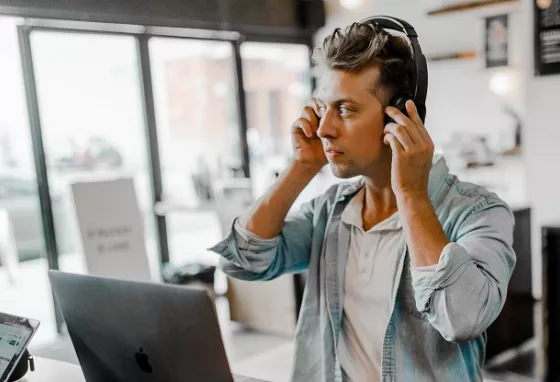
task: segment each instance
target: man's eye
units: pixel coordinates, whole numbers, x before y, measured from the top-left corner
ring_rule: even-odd
[[[350,114],[350,110],[347,108],[343,106],[339,108],[341,115],[346,115]]]

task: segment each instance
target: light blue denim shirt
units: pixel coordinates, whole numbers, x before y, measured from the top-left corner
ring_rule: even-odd
[[[387,327],[383,345],[382,378],[383,382],[396,381],[462,382],[482,380],[482,367],[485,357],[486,330],[499,314],[505,302],[507,288],[516,260],[512,245],[514,220],[512,211],[497,195],[471,183],[462,182],[452,175],[442,157],[435,157],[430,174],[428,193],[439,220],[451,243],[444,248],[434,273],[411,273],[407,248],[401,257],[390,297],[392,315]],[[231,277],[247,280],[269,280],[284,274],[308,270],[308,276],[295,337],[295,360],[292,380],[296,382],[340,381],[342,373],[337,354],[337,344],[342,322],[344,298],[344,278],[350,239],[350,227],[341,222],[341,214],[347,204],[363,185],[363,180],[354,183],[344,182],[333,186],[322,195],[302,205],[298,211],[289,214],[281,232],[275,239],[263,240],[253,236],[245,241],[233,228],[227,238],[210,249],[222,256],[221,267]]]

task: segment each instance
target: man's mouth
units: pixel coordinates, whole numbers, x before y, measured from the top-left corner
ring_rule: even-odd
[[[332,148],[328,148],[325,150],[326,156],[330,158],[334,158],[340,156],[344,154],[342,151],[339,151]]]

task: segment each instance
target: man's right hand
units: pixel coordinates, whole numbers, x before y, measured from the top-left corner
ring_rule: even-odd
[[[292,126],[292,136],[293,160],[314,170],[318,171],[328,163],[321,140],[317,135],[317,131],[319,126],[319,114],[318,105],[313,100],[310,105],[303,108],[301,117],[296,120]]]
[[[318,107],[314,101],[310,106],[306,106],[302,112],[302,116],[292,124],[292,136],[293,154],[292,159],[287,167],[277,178],[264,195],[263,195],[250,207],[248,211],[239,218],[239,223],[249,231],[260,238],[270,239],[278,236],[284,227],[286,217],[292,206],[300,194],[328,161],[324,152],[321,140],[317,135],[319,124],[319,112]]]

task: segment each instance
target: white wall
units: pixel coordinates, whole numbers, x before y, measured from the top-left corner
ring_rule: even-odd
[[[534,286],[535,293],[540,295],[541,249],[540,227],[544,224],[553,223],[560,224],[560,79],[560,75],[534,77],[532,69],[533,50],[532,31],[532,19],[533,15],[532,0],[522,0],[524,15],[524,26],[527,31],[523,44],[526,55],[526,65],[528,69],[525,73],[526,79],[526,125],[525,132],[528,186],[529,197],[532,203],[533,230]]]

